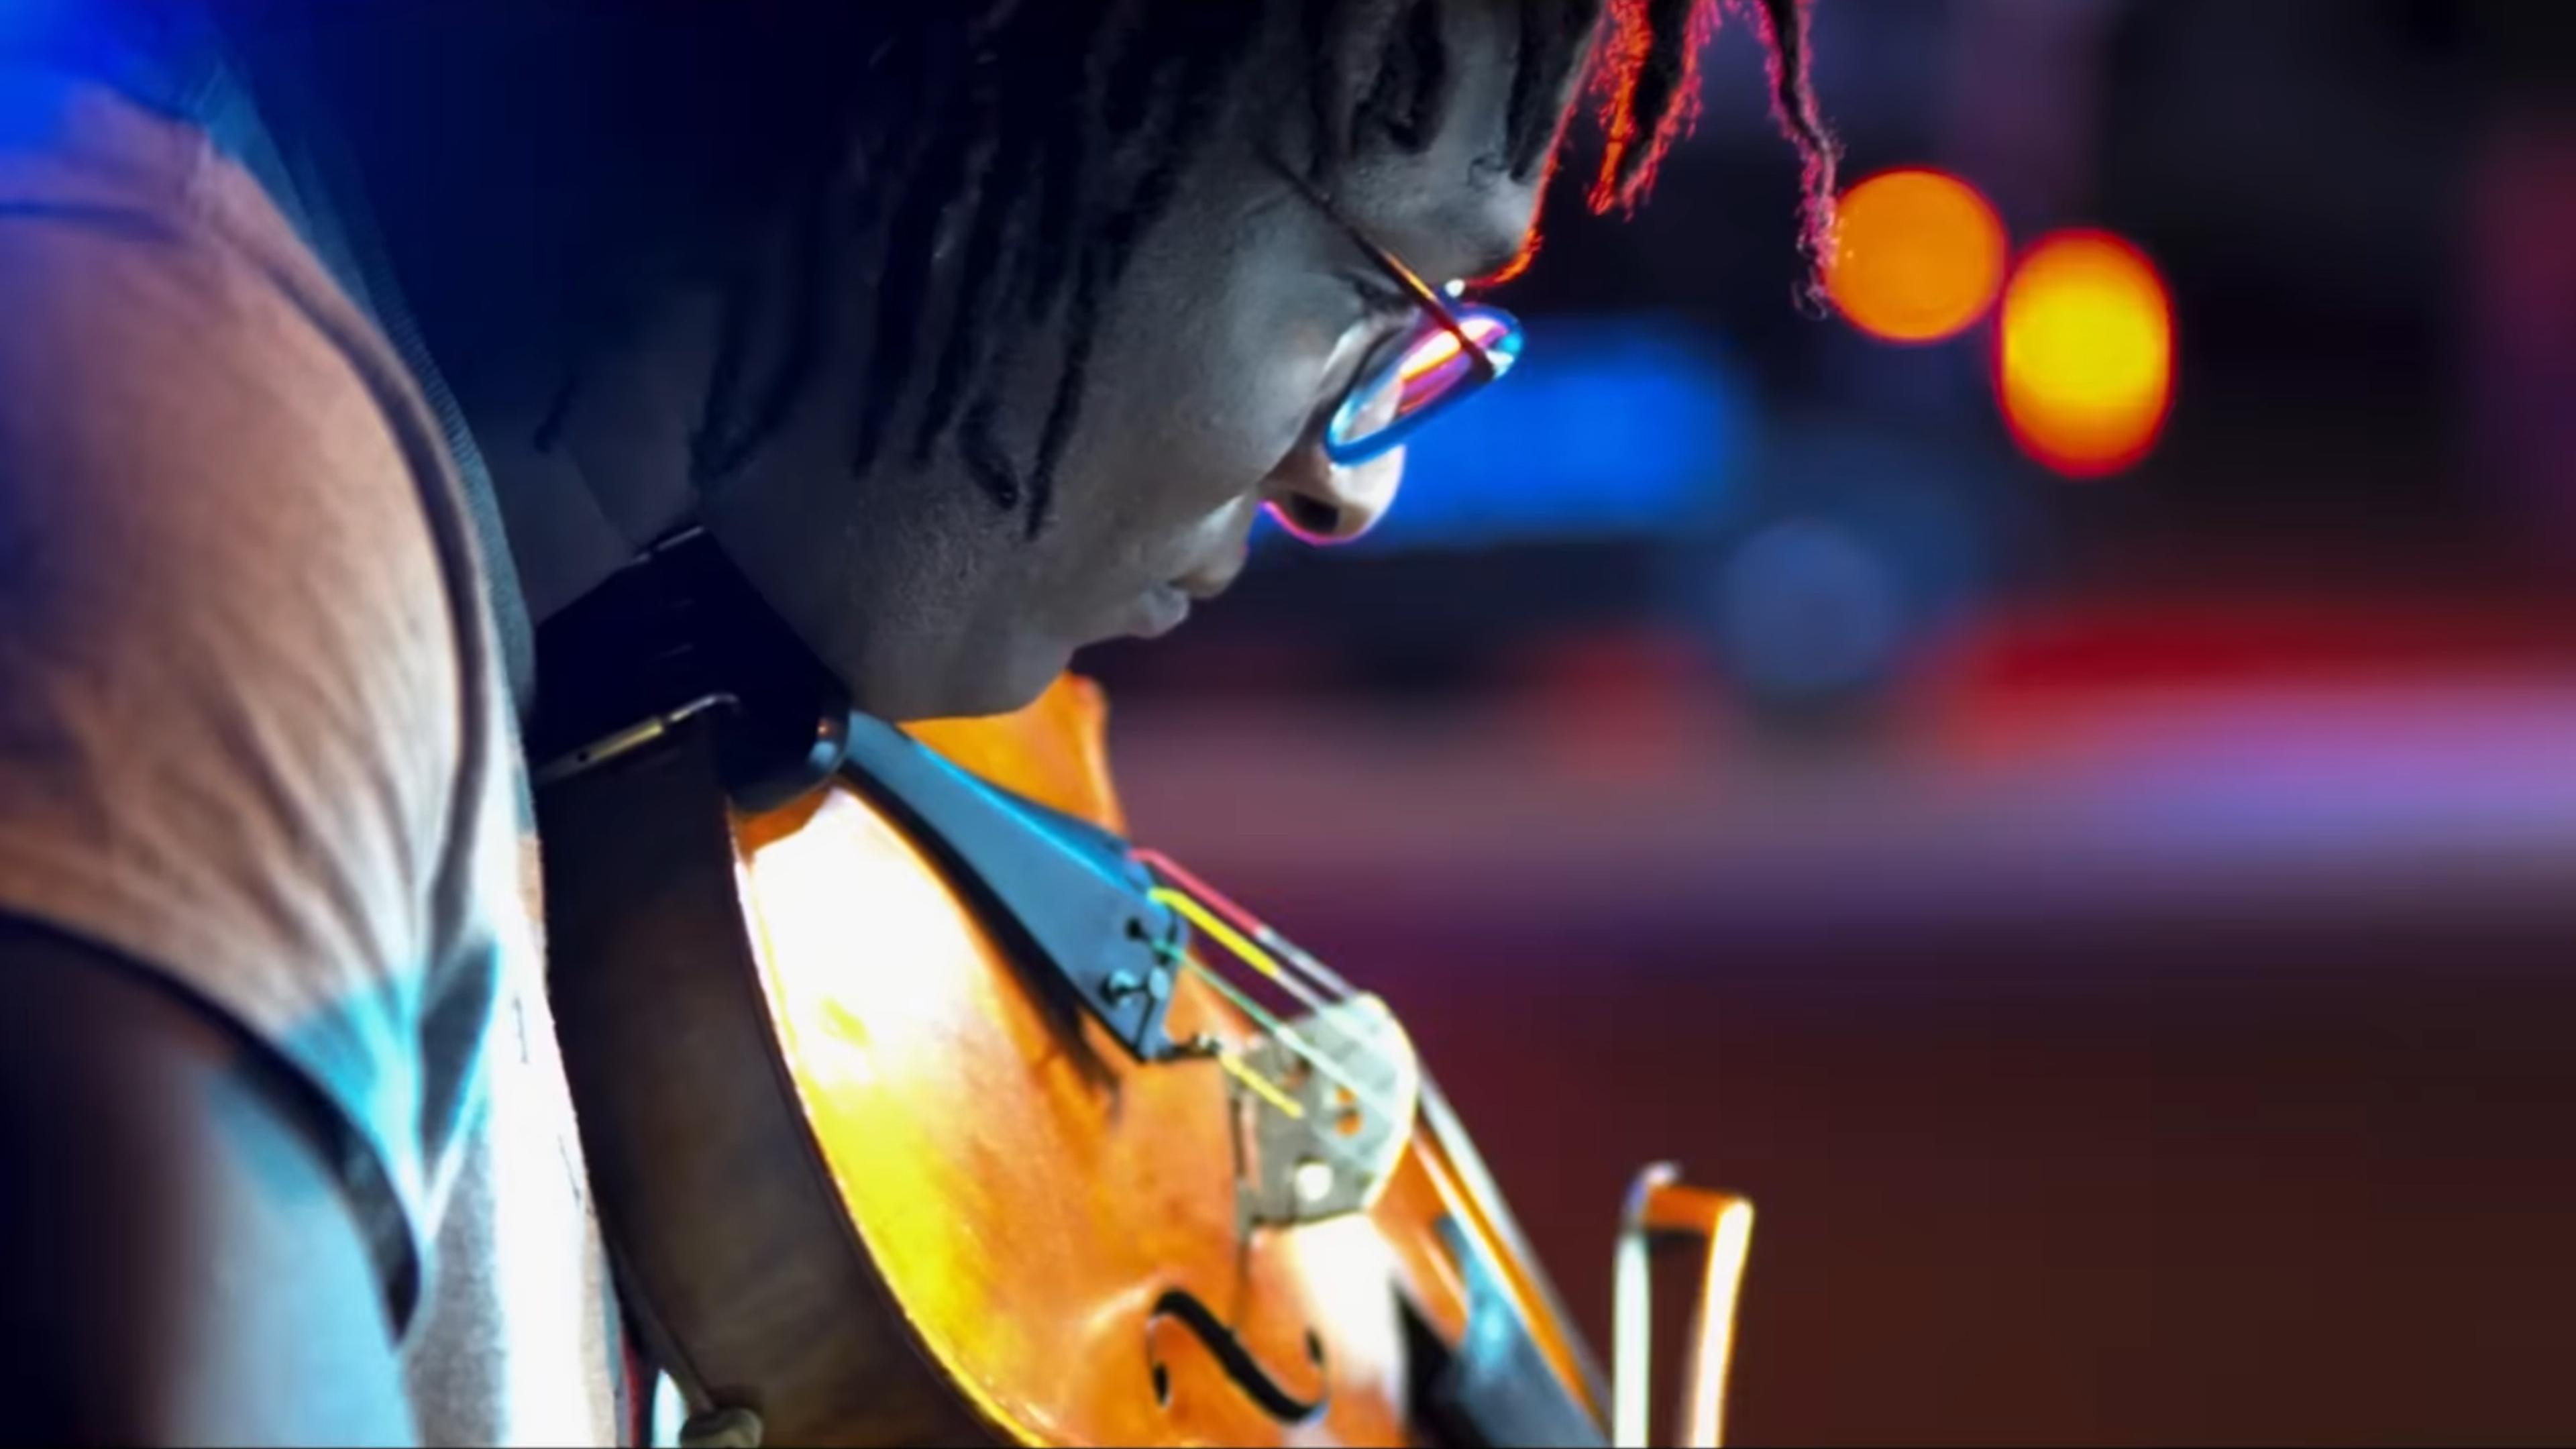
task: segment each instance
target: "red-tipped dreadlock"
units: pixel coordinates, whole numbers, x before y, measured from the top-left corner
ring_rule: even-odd
[[[1597,212],[1637,206],[1673,140],[1686,133],[1698,116],[1699,53],[1727,7],[1718,0],[1609,0],[1608,31],[1596,53],[1590,82],[1607,138],[1602,164],[1588,199]],[[1769,51],[1768,71],[1775,119],[1802,157],[1801,240],[1811,256],[1820,264],[1830,247],[1839,148],[1823,124],[1811,83],[1807,0],[1727,0],[1732,7],[1747,12]]]

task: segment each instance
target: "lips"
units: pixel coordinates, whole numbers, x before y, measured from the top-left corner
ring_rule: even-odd
[[[1130,607],[1129,617],[1122,632],[1133,637],[1154,638],[1170,632],[1186,620],[1195,602],[1212,600],[1231,586],[1244,569],[1249,552],[1239,544],[1218,561],[1199,565],[1169,581],[1149,586]]]
[[[1198,601],[1212,600],[1230,588],[1246,566],[1248,549],[1239,543],[1219,561],[1197,567],[1171,581],[1169,586]]]
[[[1171,632],[1187,619],[1192,606],[1192,596],[1176,584],[1154,584],[1140,595],[1133,611],[1134,619],[1126,631],[1132,637],[1155,638]]]

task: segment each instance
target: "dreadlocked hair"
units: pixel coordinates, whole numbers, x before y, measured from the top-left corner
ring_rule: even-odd
[[[614,269],[591,261],[637,235],[684,233],[662,247],[719,284],[723,313],[689,462],[702,490],[735,476],[798,410],[836,341],[833,297],[868,297],[849,467],[862,474],[890,457],[921,464],[947,444],[983,491],[1037,534],[1050,520],[1057,472],[1079,424],[1101,317],[1149,234],[1232,107],[1265,105],[1264,125],[1303,113],[1310,179],[1327,185],[1339,167],[1388,147],[1419,152],[1439,133],[1460,80],[1450,21],[1471,6],[1500,21],[1512,42],[1505,130],[1494,153],[1517,179],[1542,182],[1558,161],[1570,94],[1589,96],[1605,139],[1588,197],[1594,209],[1634,208],[1696,107],[1698,51],[1729,6],[1747,12],[1770,48],[1772,109],[1805,160],[1802,240],[1817,253],[1829,228],[1835,147],[1819,119],[1808,75],[1806,0],[952,0],[912,5],[736,0],[713,25],[697,7],[534,6],[487,0],[511,37],[537,122],[490,119],[505,164],[574,105],[604,105],[618,120],[527,164],[514,204],[556,206],[570,176],[604,197],[551,262],[552,294],[585,293],[555,325],[574,339],[614,326]],[[1031,437],[1004,437],[1001,383],[1029,363],[1054,366],[1052,399]],[[459,33],[450,3],[419,5],[422,47]],[[441,106],[462,125],[451,89],[425,99],[357,98],[382,110]],[[538,56],[585,68],[604,100],[580,97]],[[500,50],[485,37],[460,54],[480,77]],[[756,248],[741,241],[750,216],[765,218]],[[1303,66],[1258,63],[1293,46]],[[372,10],[303,0],[314,14]],[[1054,356],[1024,357],[1039,338]]]

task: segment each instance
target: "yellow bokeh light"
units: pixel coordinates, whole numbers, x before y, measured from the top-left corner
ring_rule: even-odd
[[[1943,172],[1902,168],[1872,176],[1849,189],[1838,201],[1835,247],[1826,266],[1826,292],[1841,311],[1859,328],[1884,340],[1921,343],[1950,337],[1978,320],[1992,303],[2002,278],[2007,250],[2005,231],[1994,210],[1972,186]]]
[[[2096,476],[2132,465],[2150,449],[2170,408],[2174,370],[2170,295],[2150,262],[2133,245],[2102,232],[2063,232],[2044,238],[2028,251],[2004,289],[1997,333],[1996,388],[2008,422],[2020,446],[2040,461],[2069,476]]]

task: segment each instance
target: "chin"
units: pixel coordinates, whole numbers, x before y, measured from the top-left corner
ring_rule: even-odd
[[[1033,703],[1069,666],[1072,652],[1063,646],[1031,644],[977,662],[977,667],[949,670],[939,686],[908,701],[910,708],[883,717],[899,720],[980,717],[1013,713]]]

